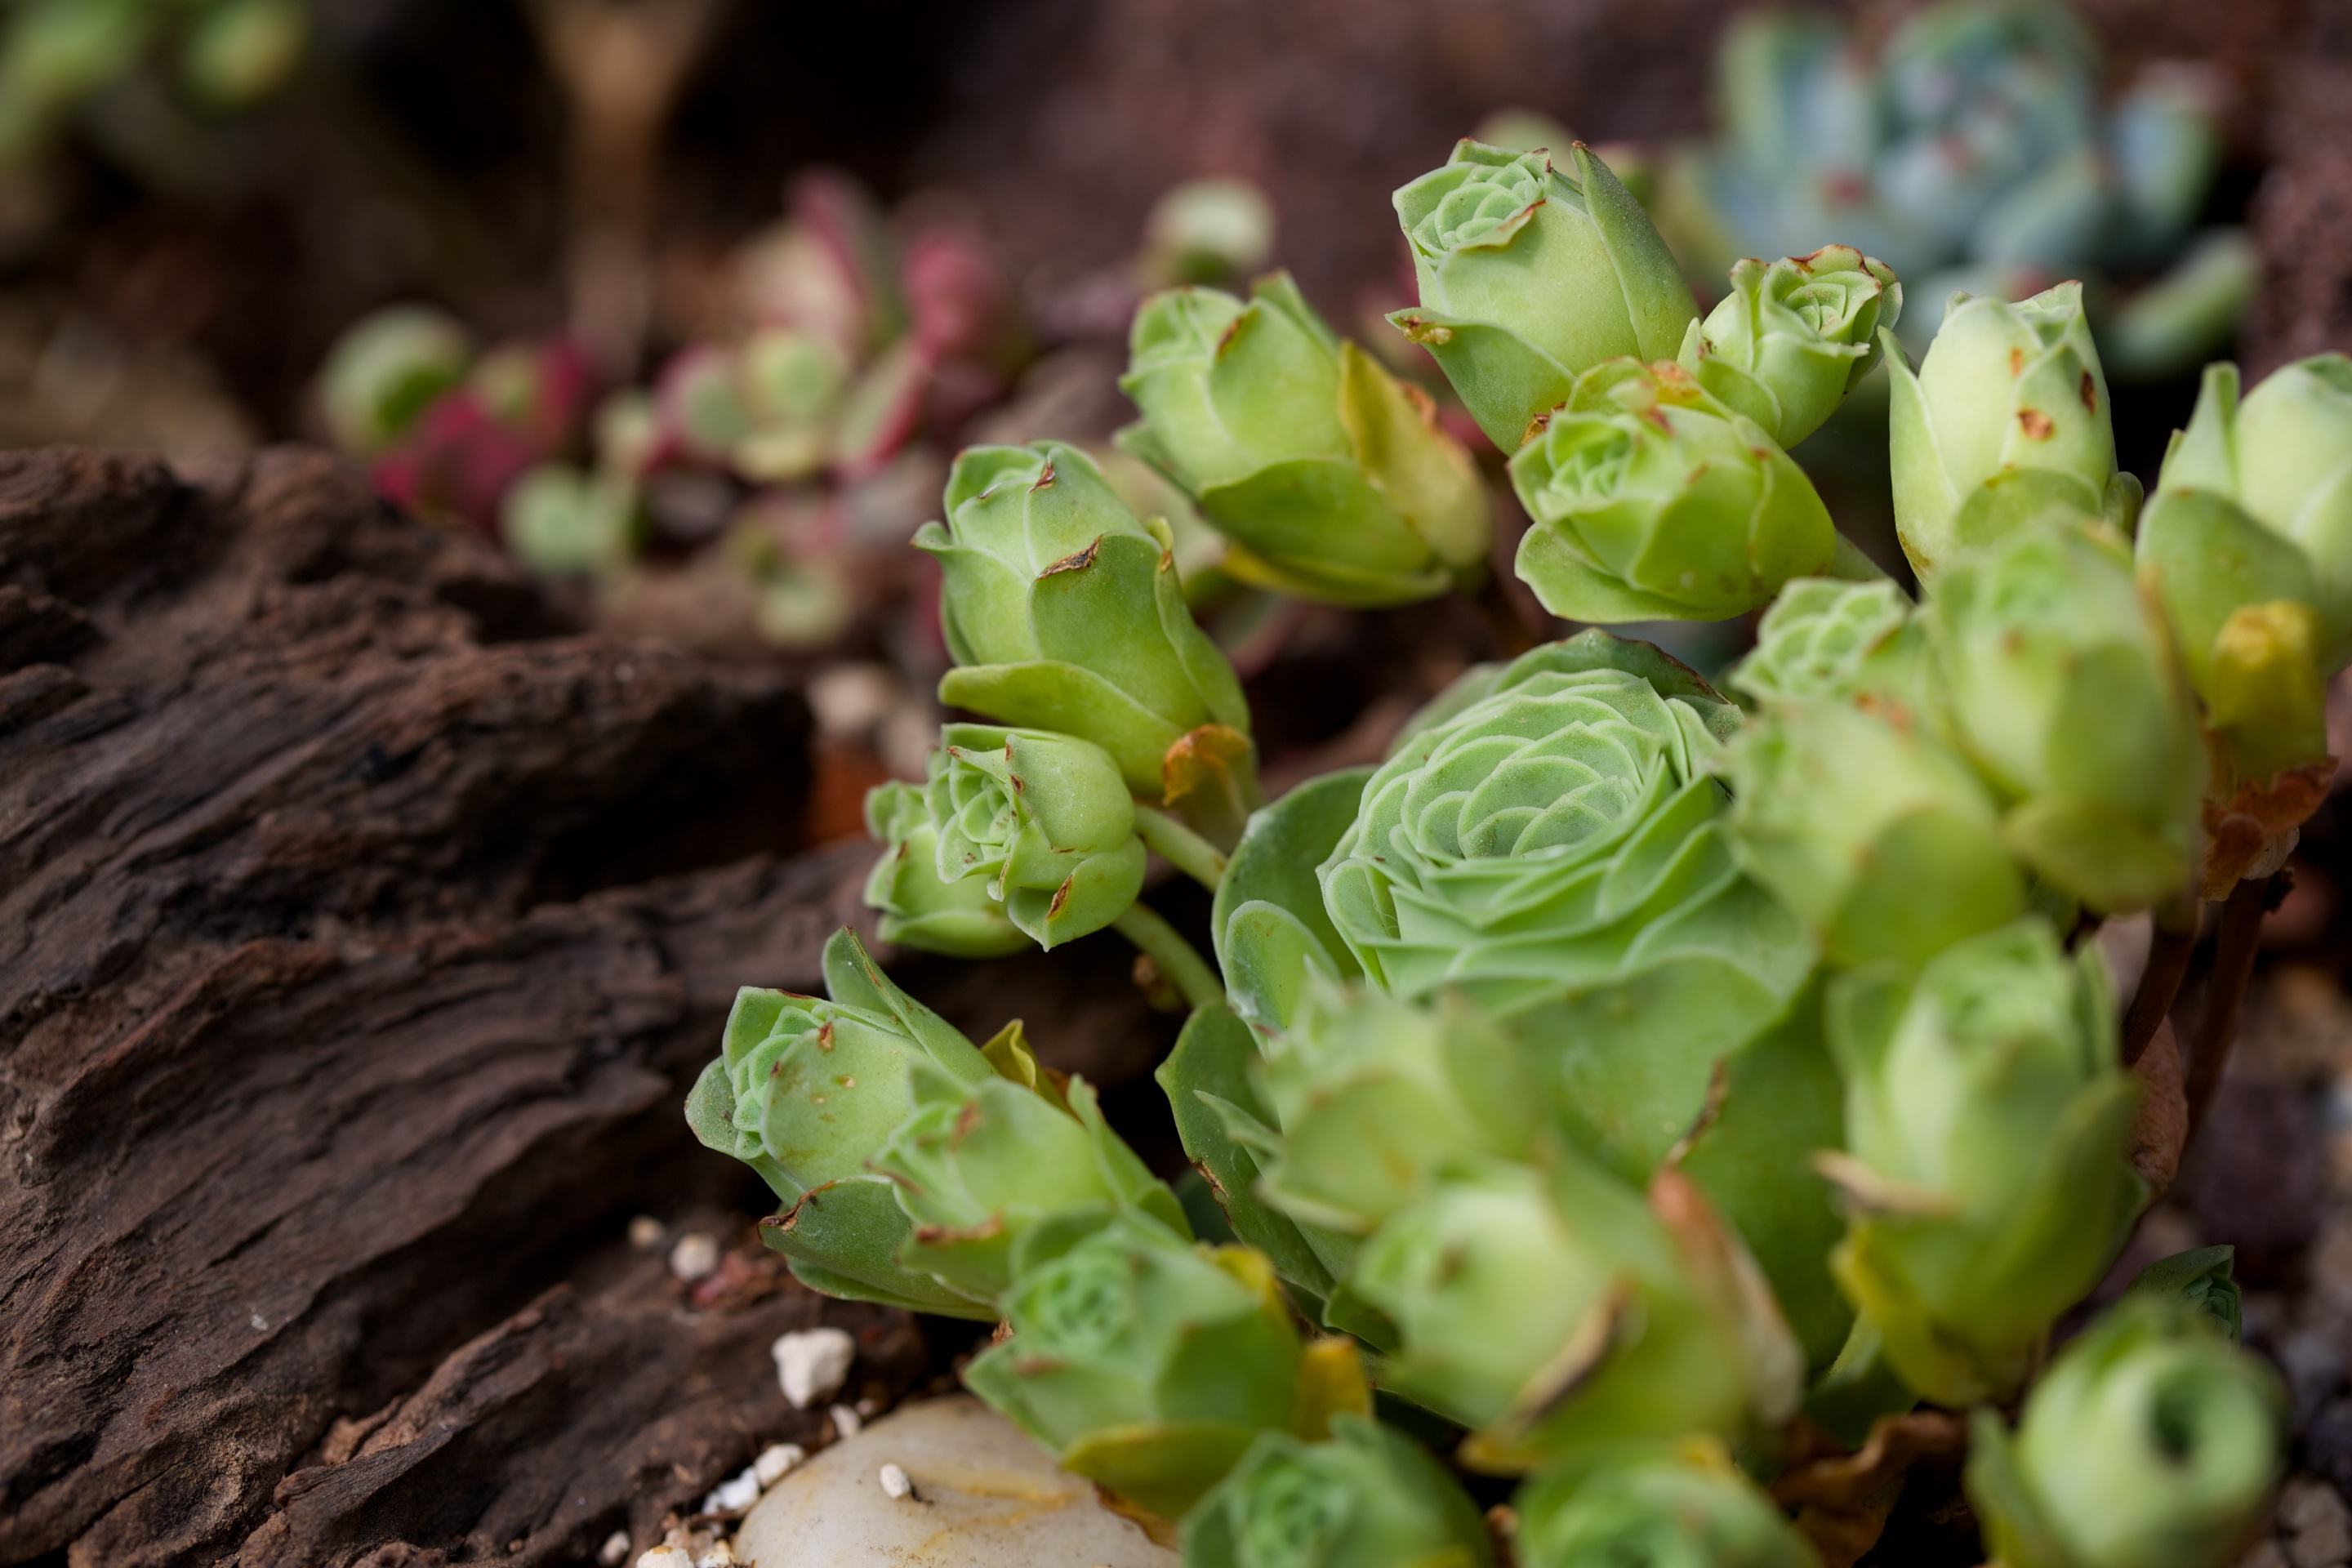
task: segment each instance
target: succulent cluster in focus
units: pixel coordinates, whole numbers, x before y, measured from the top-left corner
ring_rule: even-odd
[[[1703,318],[1645,212],[1595,155],[1465,143],[1395,198],[1422,296],[1391,321],[1425,348],[1502,455],[1528,521],[1516,572],[1554,614],[1605,625],[1761,615],[1754,650],[1716,684],[1656,647],[1596,626],[1469,670],[1395,733],[1383,759],[1264,795],[1249,704],[1228,657],[1192,617],[1167,523],[1132,511],[1084,451],[1054,440],[965,451],[919,545],[940,563],[945,704],[988,721],[946,725],[926,777],[875,792],[872,902],[891,942],[968,958],[1121,936],[1190,1017],[1157,1078],[1218,1222],[1213,1243],[1103,1120],[1091,1089],[1043,1068],[1015,1026],[977,1048],[891,985],[846,932],[827,953],[830,1002],[747,990],[688,1110],[698,1135],[761,1171],[786,1206],[766,1233],[813,1286],[1003,1323],[970,1386],[1145,1517],[1198,1568],[1580,1568],[1617,1562],[1798,1568],[1853,1559],[1855,1521],[1794,1506],[1883,1421],[1974,1432],[1965,1487],[2003,1568],[2222,1568],[2264,1511],[2282,1461],[2276,1380],[2239,1347],[2226,1247],[2173,1258],[2053,1354],[2179,1156],[2183,1118],[2125,1009],[2089,932],[2104,919],[2154,909],[2164,925],[2275,868],[2316,798],[2317,693],[2345,659],[2352,548],[2352,371],[2330,355],[2281,370],[2244,397],[2221,366],[2152,488],[2117,471],[2105,376],[2077,288],[1958,305],[1916,368],[1895,334],[1904,289],[1883,258],[1836,243],[1738,268]],[[1395,606],[1480,589],[1491,535],[1477,472],[1422,400],[1332,330],[1278,273],[1246,297],[1181,285],[1139,310],[1125,385],[1142,417],[1123,437],[1227,538],[1234,575],[1330,605]],[[1790,456],[1881,357],[1895,374],[1892,496],[1916,596],[1853,549]],[[1153,906],[1156,860],[1210,890],[1210,958]],[[1483,1518],[1460,1472],[1508,1479],[1511,1506]]]

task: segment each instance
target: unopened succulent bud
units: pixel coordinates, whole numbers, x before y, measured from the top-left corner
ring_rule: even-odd
[[[1888,339],[1893,394],[1890,435],[1895,517],[1904,549],[1923,579],[1932,579],[1966,542],[1990,531],[2021,494],[2031,493],[2034,508],[2063,507],[2095,517],[2102,515],[2116,467],[2110,407],[2104,374],[2083,309],[2081,284],[2067,282],[2016,303],[1988,297],[1956,300],[1916,374]]]
[[[1563,406],[1549,414],[1509,462],[1513,488],[1534,522],[1521,540],[1515,568],[1549,611],[1567,618],[1606,624],[1654,618],[1721,619],[1766,604],[1789,580],[1826,571],[1834,554],[1837,534],[1825,507],[1804,473],[1759,426],[1712,398],[1683,368],[1617,359],[1580,375]]]
[[[1229,662],[1191,618],[1165,541],[1130,513],[1083,451],[1055,442],[1032,447],[974,447],[959,457],[945,493],[946,523],[928,523],[915,540],[942,565],[942,628],[957,665],[941,681],[940,700],[999,721],[1078,736],[1108,751],[1133,792],[1185,808],[1206,772],[1230,781],[1252,806],[1256,797],[1246,706]]]
[[[881,913],[880,934],[885,942],[964,958],[1000,957],[1032,946],[1032,939],[1013,924],[984,877],[942,877],[938,868],[939,826],[931,819],[923,787],[895,781],[870,791],[865,805],[868,834],[888,847],[867,878],[863,895],[865,903]]]
[[[2004,806],[2002,835],[2017,854],[2055,887],[2104,912],[2148,907],[2189,886],[2198,852],[2205,760],[2195,709],[2162,616],[2141,591],[2122,542],[2095,522],[2054,518],[1948,560],[1922,614],[1957,743],[1993,785]]]
[[[1539,417],[1567,400],[1578,376],[1605,360],[1628,355],[1646,362],[1671,359],[1698,312],[1676,264],[1648,216],[1601,161],[1580,142],[1567,151],[1564,169],[1546,152],[1520,152],[1465,140],[1444,166],[1397,190],[1393,202],[1413,257],[1421,302],[1389,318],[1408,337],[1428,348],[1483,429],[1507,454],[1526,441]]]
[[[1925,1396],[1952,1406],[2010,1394],[2022,1381],[2046,1332],[2104,1274],[2146,1191],[2127,1161],[2137,1095],[2135,1080],[2120,1068],[2115,1004],[2095,945],[2070,958],[2045,921],[2034,916],[1948,946],[1910,979],[1895,965],[1853,971],[1831,986],[1829,1039],[1847,1084],[1847,1152],[1820,1158],[1849,1204],[1850,1230],[1832,1264],[1864,1320],[1880,1333],[1890,1365]]]
[[[2011,1568],[2223,1568],[2261,1531],[2283,1468],[2283,1390],[2266,1363],[2200,1326],[2197,1312],[2182,1303],[2139,1298],[2122,1302],[2061,1352],[2031,1394],[2013,1435],[1994,1410],[1976,1412],[1965,1484],[1996,1562]]]
[[[1730,271],[1730,292],[1688,333],[1680,361],[1720,403],[1754,421],[1783,449],[1792,448],[1821,426],[1881,357],[1880,330],[1894,327],[1900,316],[1904,290],[1891,269],[1850,247],[1835,245],[1769,263],[1743,258]]]
[[[2192,1249],[2158,1261],[2140,1272],[2127,1290],[2127,1297],[2150,1297],[2187,1305],[2197,1321],[2233,1342],[2240,1340],[2242,1327],[2242,1293],[2232,1276],[2235,1249],[2226,1245]]]
[[[1146,225],[1139,270],[1147,288],[1178,284],[1223,284],[1246,276],[1264,267],[1273,253],[1276,215],[1263,191],[1245,179],[1205,178],[1174,185],[1155,203]]]
[[[1891,581],[1855,582],[1831,578],[1806,578],[1790,582],[1758,623],[1755,647],[1727,677],[1727,686],[1763,704],[1812,698],[1900,702],[1916,712],[1925,708],[1924,632],[1916,625],[1911,599]]]
[[[1430,596],[1482,576],[1492,531],[1486,494],[1468,454],[1436,425],[1432,406],[1360,350],[1334,335],[1284,273],[1259,279],[1248,302],[1208,288],[1172,289],[1148,300],[1134,319],[1129,369],[1119,384],[1145,417],[1120,434],[1120,443],[1192,492],[1202,514],[1232,541],[1224,563],[1234,575],[1301,595],[1355,605],[1395,605]]]

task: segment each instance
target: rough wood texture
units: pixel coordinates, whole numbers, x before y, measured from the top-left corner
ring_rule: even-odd
[[[686,1135],[677,1104],[740,982],[816,989],[819,945],[852,902],[866,848],[788,858],[807,781],[806,710],[776,678],[570,633],[494,555],[389,516],[352,474],[320,458],[279,451],[192,483],[142,460],[71,453],[0,457],[0,1563],[584,1561],[616,1526],[648,1532],[771,1440],[813,1441],[823,1415],[785,1406],[764,1349],[782,1329],[824,1318],[863,1336],[861,1375],[894,1390],[927,1371],[922,1340],[904,1316],[820,1301],[740,1255],[699,1302],[622,1237],[633,1212],[698,1221],[747,1249],[755,1196]],[[1136,1004],[1109,988],[1055,1004],[1046,1031],[1133,1039]]]

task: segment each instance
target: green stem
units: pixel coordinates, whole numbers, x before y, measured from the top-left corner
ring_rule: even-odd
[[[1219,887],[1227,867],[1226,857],[1214,845],[1171,815],[1151,806],[1139,805],[1136,809],[1136,832],[1146,847],[1177,868],[1213,892]]]
[[[1153,963],[1162,977],[1173,984],[1192,1008],[1222,1005],[1225,994],[1215,974],[1189,942],[1162,918],[1139,900],[1111,924]]]

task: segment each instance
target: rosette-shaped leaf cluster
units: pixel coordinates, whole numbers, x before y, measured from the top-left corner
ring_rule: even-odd
[[[1924,670],[1924,634],[1917,629],[1910,599],[1893,582],[1808,578],[1790,583],[1758,623],[1755,647],[1727,676],[1727,685],[1760,703],[1822,698],[1847,700],[1862,697],[1917,704]]]
[[[1133,320],[1129,368],[1119,384],[1145,417],[1120,433],[1119,443],[1191,492],[1202,514],[1230,541],[1223,565],[1234,577],[1303,596],[1349,605],[1394,605],[1436,595],[1483,575],[1492,531],[1486,494],[1467,452],[1438,426],[1427,395],[1402,384],[1353,343],[1338,339],[1283,273],[1258,280],[1248,302],[1211,288],[1176,289],[1148,299]]]
[[[1639,204],[1583,143],[1572,147],[1567,170],[1556,168],[1549,152],[1517,152],[1465,140],[1444,165],[1396,191],[1393,203],[1413,257],[1419,307],[1392,313],[1390,321],[1431,353],[1483,430],[1507,454],[1530,437],[1539,417],[1567,400],[1577,376],[1606,359],[1671,360],[1698,311],[1673,257]]]
[[[2174,441],[2138,528],[2137,561],[2153,575],[2227,773],[2214,783],[2222,799],[2247,786],[2279,797],[2263,815],[2272,832],[2284,831],[2318,798],[2310,785],[2261,790],[2284,772],[2308,768],[2326,756],[2324,698],[2326,680],[2352,656],[2352,359],[2334,353],[2299,361],[2274,372],[2241,401],[2235,366],[2209,366],[2192,422]]]
[[[888,845],[867,886],[868,901],[886,913],[886,938],[924,947],[937,930],[941,952],[964,952],[992,947],[990,922],[925,918],[971,908],[955,902],[954,883],[974,879],[1015,930],[1045,949],[1101,929],[1127,911],[1140,889],[1147,857],[1136,831],[1135,807],[1112,758],[1098,747],[1069,736],[977,725],[949,725],[931,756],[919,814],[902,784],[881,785],[868,804],[868,824],[883,831]],[[919,841],[929,843],[930,865],[916,864]]]
[[[1659,1174],[1647,1197],[1580,1155],[1556,1149],[1537,1163],[1486,1163],[1457,1171],[1388,1217],[1358,1253],[1348,1286],[1396,1326],[1396,1352],[1384,1363],[1383,1384],[1475,1430],[1459,1453],[1471,1467],[1509,1474],[1633,1442],[1707,1433],[1742,1443],[1792,1415],[1803,1361],[1755,1263],[1720,1225],[1688,1180],[1672,1170]]]
[[[1772,1500],[1716,1447],[1694,1445],[1689,1452],[1633,1457],[1532,1481],[1517,1494],[1518,1545],[1522,1568],[1591,1568],[1601,1564],[1639,1564],[1643,1568],[1820,1568],[1820,1558]]]
[[[2068,281],[2017,303],[1989,297],[1956,300],[1915,374],[1890,337],[1890,454],[1895,515],[1904,550],[1924,581],[1932,581],[1964,543],[1980,542],[2056,509],[2098,517],[2126,503],[2111,493],[2117,480],[2109,396],[2077,285]]]
[[[1404,996],[1426,996],[1451,986],[1503,1019],[1554,1043],[1570,1129],[1625,1174],[1643,1176],[1700,1111],[1716,1063],[1780,1017],[1814,965],[1814,945],[1796,921],[1735,866],[1726,837],[1727,795],[1710,771],[1738,711],[1687,669],[1646,646],[1592,632],[1535,650],[1478,685],[1486,694],[1410,736],[1364,785],[1358,813],[1319,871],[1324,904],[1335,932],[1374,986]]]
[[[1975,1414],[1966,1484],[1995,1561],[2004,1568],[2220,1568],[2234,1561],[2265,1520],[2283,1466],[2284,1393],[2269,1366],[2200,1324],[2196,1313],[2182,1303],[2137,1298],[2126,1300],[2060,1352],[2030,1395],[2013,1435],[1990,1409]]]
[[[1163,536],[1135,518],[1084,452],[1047,441],[1034,446],[971,447],[958,458],[944,495],[947,522],[925,524],[914,542],[940,560],[943,576],[941,618],[948,647],[957,665],[940,682],[940,700],[1003,723],[1078,736],[1110,752],[1131,791],[1199,815],[1235,819],[1257,801],[1246,706],[1230,663],[1192,619]]]
[[[2141,591],[2124,545],[2101,525],[2053,518],[1948,561],[1922,613],[1937,680],[1957,742],[2003,803],[2002,837],[2038,874],[2102,912],[2145,908],[2189,887],[2196,863],[2205,761],[2195,710],[2163,617]]]
[[[2126,1159],[2137,1092],[2120,1065],[2113,1000],[2095,947],[2071,959],[2038,916],[1952,945],[1909,979],[1895,965],[1851,972],[1831,988],[1829,1039],[1846,1082],[1846,1152],[1822,1157],[1850,1206],[1850,1230],[1833,1266],[1864,1321],[1882,1336],[1887,1361],[1915,1390],[1951,1405],[2013,1393],[2049,1328],[2101,1279],[2145,1193]]]
[[[1920,8],[1874,51],[1847,26],[1819,12],[1791,9],[1748,11],[1727,28],[1717,63],[1717,134],[1706,145],[1685,149],[1669,163],[1659,214],[1680,255],[1701,272],[1730,266],[1738,256],[1797,253],[1832,235],[1885,260],[1915,283],[1918,310],[1904,334],[1915,351],[1924,347],[1953,288],[2014,297],[2055,278],[2077,277],[2109,293],[2102,277],[2168,268],[2103,321],[2127,374],[2174,374],[2225,341],[2255,281],[2242,263],[2243,234],[2231,229],[2190,236],[2221,162],[2218,80],[2191,69],[2150,70],[2118,87],[2102,83],[2097,50],[2068,9],[2023,0],[1953,0]]]
[[[2162,1259],[2144,1269],[2127,1290],[2128,1298],[2150,1297],[2186,1307],[2196,1320],[2234,1343],[2240,1340],[2242,1328],[2242,1293],[2233,1278],[2234,1248],[2226,1245],[2194,1249]]]
[[[1729,270],[1730,291],[1686,337],[1679,361],[1716,399],[1751,420],[1782,449],[1792,448],[1821,426],[1881,357],[1880,331],[1894,328],[1900,315],[1904,291],[1892,268],[1848,246],[1835,245],[1769,263],[1744,258]]]
[[[870,790],[864,805],[868,836],[888,847],[869,874],[863,891],[864,903],[879,912],[882,940],[929,952],[972,959],[1008,955],[1032,945],[1032,937],[1013,923],[1003,900],[992,895],[990,878],[942,874],[940,869],[940,827],[931,814],[925,787],[894,780]]]
[[[1342,1415],[1332,1420],[1329,1440],[1315,1444],[1278,1432],[1261,1436],[1234,1469],[1186,1521],[1183,1543],[1185,1568],[1488,1568],[1495,1557],[1483,1517],[1460,1485],[1417,1441],[1359,1415]]]
[[[687,1118],[700,1142],[756,1169],[787,1207],[761,1234],[805,1283],[832,1294],[965,1317],[992,1318],[994,1307],[987,1294],[945,1284],[898,1259],[913,1231],[887,1182],[871,1171],[870,1162],[915,1109],[919,1085],[940,1085],[958,1092],[974,1089],[997,1076],[988,1060],[961,1033],[889,982],[851,933],[843,931],[824,949],[829,1001],[748,986],[740,992],[724,1030],[722,1055],[705,1068],[688,1098]]]
[[[1197,1247],[1158,1223],[1127,1216],[1039,1226],[1022,1237],[1013,1252],[1013,1283],[1002,1300],[1008,1332],[968,1366],[963,1376],[974,1392],[1061,1455],[1064,1467],[1169,1520],[1181,1518],[1268,1431],[1320,1438],[1337,1412],[1368,1413],[1369,1396],[1352,1344],[1337,1339],[1304,1345],[1273,1271],[1263,1257],[1244,1247]]]
[[[1802,470],[1751,420],[1714,398],[1681,366],[1614,359],[1587,371],[1509,461],[1513,488],[1533,523],[1521,539],[1515,569],[1549,611],[1567,618],[1606,623],[1657,618],[1720,619],[1757,608],[1791,579],[1826,571],[1835,552],[1836,532],[1827,510]]]

